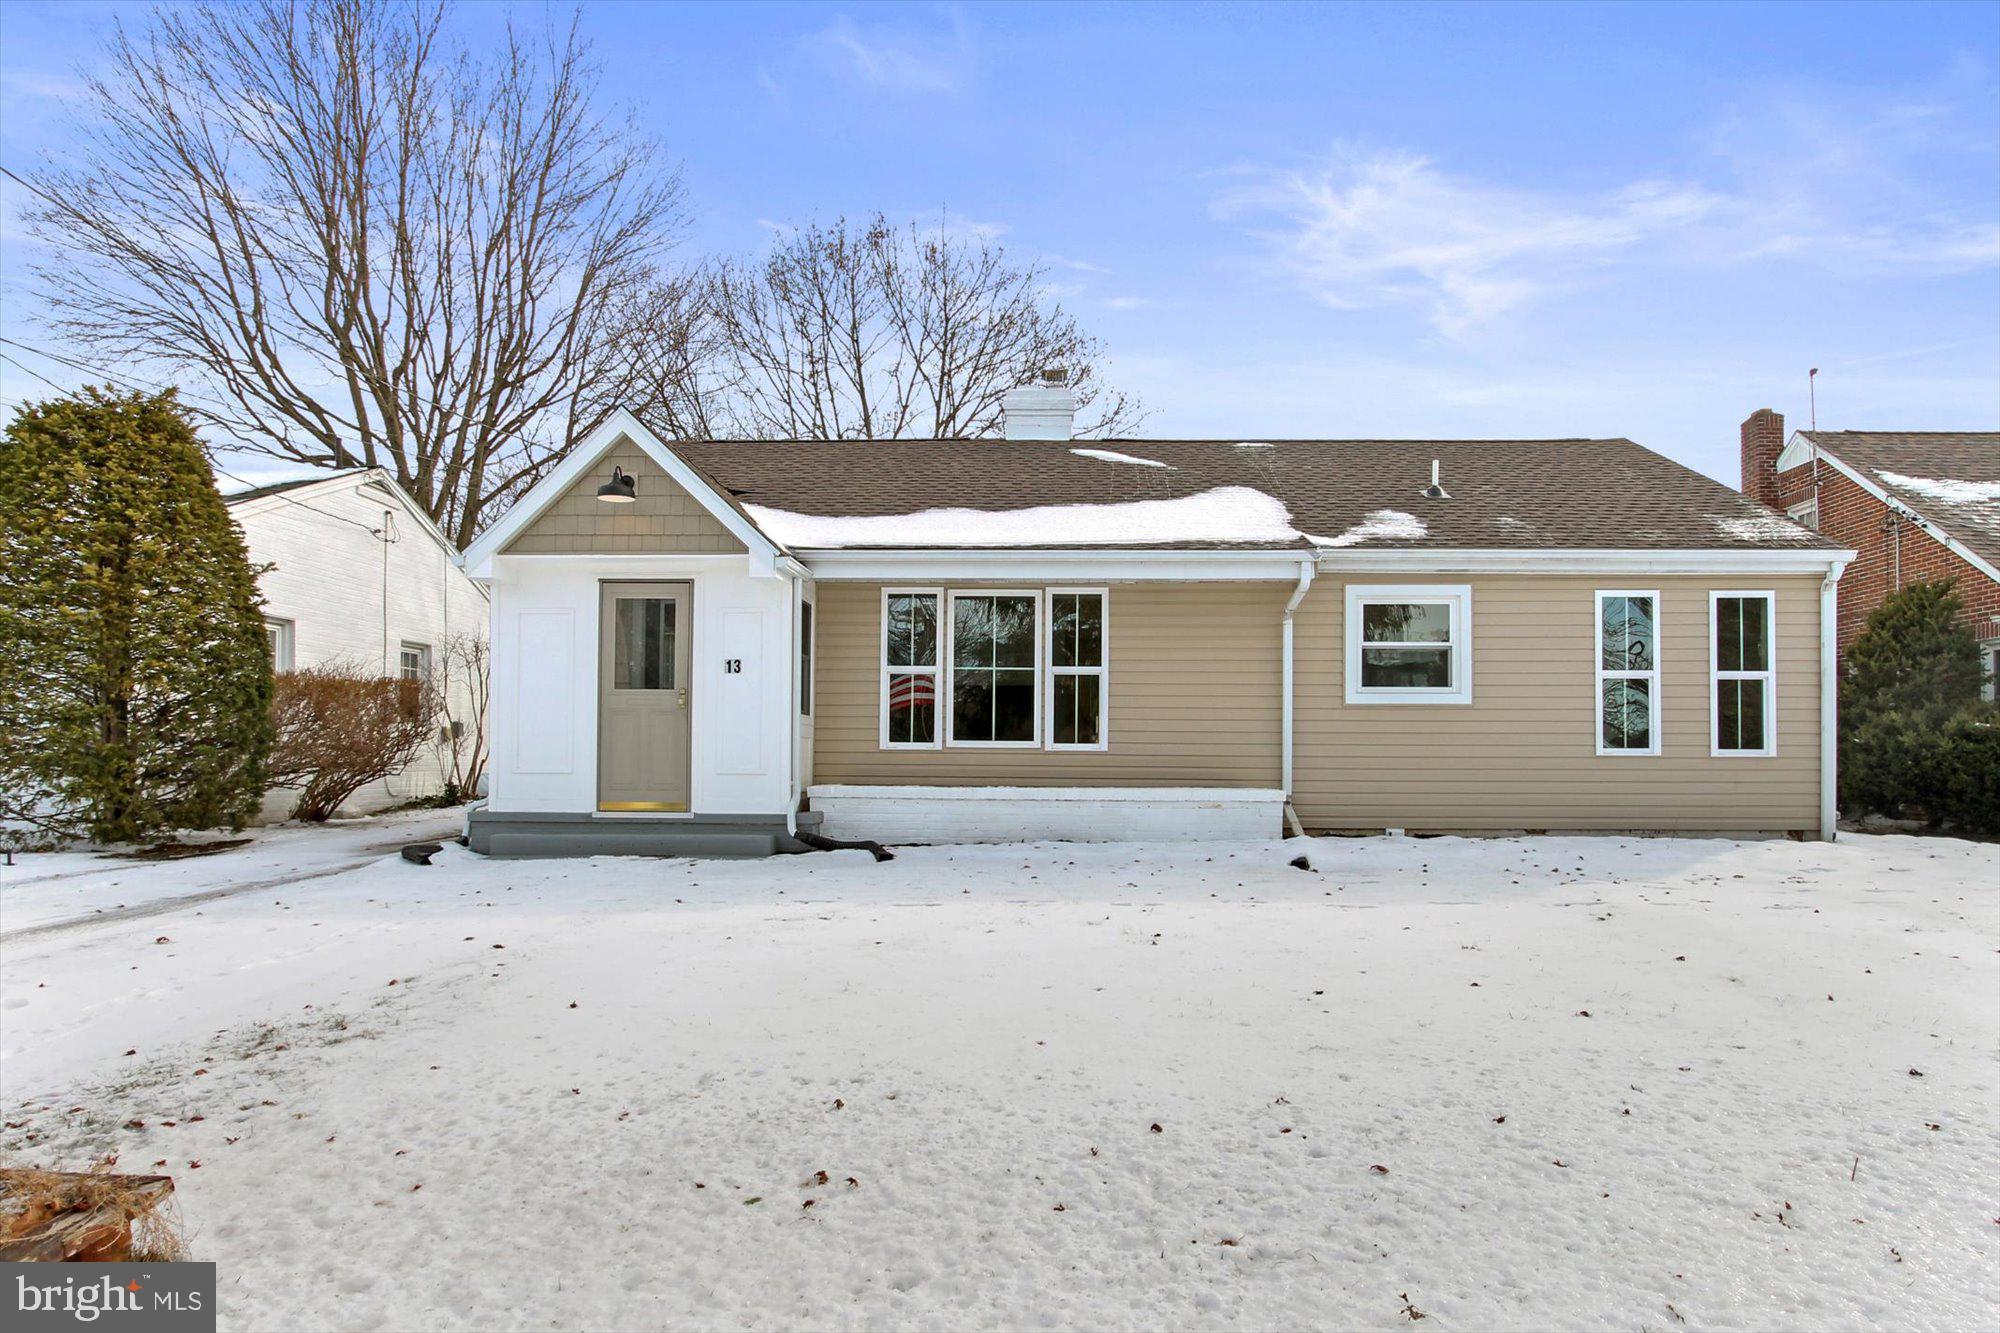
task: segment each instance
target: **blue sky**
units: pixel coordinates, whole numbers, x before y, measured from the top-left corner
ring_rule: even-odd
[[[1820,366],[1819,419],[1826,428],[2000,428],[2000,5],[1506,6],[663,5],[585,4],[610,99],[624,103],[684,170],[692,221],[687,253],[756,251],[774,224],[872,212],[947,216],[1047,265],[1054,293],[1109,347],[1108,377],[1145,400],[1149,436],[1628,436],[1733,483],[1738,421],[1763,405],[1805,424],[1807,367]],[[0,161],[17,170],[70,144],[69,99],[112,15],[142,6],[11,2],[0,9]],[[42,346],[12,190],[1,191],[0,327]],[[14,402],[47,388],[0,365],[0,396]],[[506,11],[487,5],[459,16],[475,38],[493,31]]]

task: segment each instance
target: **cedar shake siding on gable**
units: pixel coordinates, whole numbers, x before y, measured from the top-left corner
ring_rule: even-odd
[[[629,440],[621,438],[600,462],[556,500],[508,545],[502,554],[623,554],[627,553],[742,554],[746,549],[741,541]],[[625,505],[598,500],[597,489],[610,476],[615,465],[637,480],[637,499]]]
[[[1294,806],[1310,831],[1403,827],[1414,831],[1665,830],[1775,833],[1819,828],[1819,576],[1606,577],[1529,575],[1355,579],[1323,572],[1296,614]],[[1254,583],[1116,583],[1109,585],[1109,748],[1103,752],[957,749],[885,750],[879,747],[881,585],[823,582],[817,589],[818,653],[813,782],[856,785],[1280,787],[1282,780],[1281,616],[1292,587]],[[1345,583],[1468,583],[1472,589],[1474,703],[1468,705],[1346,705],[1343,684]],[[1709,593],[1715,589],[1776,592],[1778,753],[1770,758],[1710,756]],[[1661,595],[1662,754],[1596,756],[1594,601],[1597,589],[1657,589]]]

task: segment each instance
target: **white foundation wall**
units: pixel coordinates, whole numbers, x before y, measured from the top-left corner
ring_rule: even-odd
[[[1282,836],[1283,792],[1244,788],[984,787],[883,786],[824,784],[809,787],[810,807],[823,816],[822,832],[831,837],[909,843],[1076,841],[1179,841],[1275,839]]]
[[[493,750],[487,804],[495,813],[596,813],[600,587],[605,582],[658,581],[691,583],[693,638],[690,648],[691,815],[784,814],[790,802],[793,635],[789,580],[753,570],[747,555],[659,556],[516,555],[495,557],[493,564]],[[740,659],[742,671],[725,674],[724,659]]]

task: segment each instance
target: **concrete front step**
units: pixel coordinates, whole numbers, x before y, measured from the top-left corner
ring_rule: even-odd
[[[502,858],[535,858],[610,855],[666,857],[732,858],[760,857],[806,849],[788,835],[782,816],[699,816],[679,818],[599,818],[567,814],[522,812],[495,813],[482,808],[470,812],[467,841],[474,852]],[[797,815],[797,827],[803,832],[817,831],[821,816],[809,812]]]

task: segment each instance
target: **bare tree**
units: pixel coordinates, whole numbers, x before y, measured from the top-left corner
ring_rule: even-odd
[[[681,225],[679,180],[654,144],[592,108],[597,73],[575,23],[527,35],[510,27],[491,60],[476,61],[451,40],[443,5],[429,0],[257,0],[160,11],[141,35],[118,26],[85,113],[86,150],[33,173],[33,231],[60,249],[39,273],[62,334],[104,358],[169,368],[209,426],[242,445],[301,463],[385,466],[460,545],[614,407],[645,387],[631,372],[647,355],[630,336],[676,338],[661,322],[676,309],[649,301],[661,282],[659,266]],[[635,331],[617,323],[644,314]]]
[[[483,635],[462,632],[449,635],[441,647],[438,668],[439,723],[432,745],[449,796],[468,801],[477,795],[487,761],[489,742],[488,721],[491,695],[489,642]]]
[[[717,262],[697,293],[677,292],[659,305],[695,309],[700,318],[665,321],[685,331],[685,356],[656,362],[654,370],[671,381],[649,389],[649,410],[669,415],[668,428],[701,435],[791,438],[967,438],[998,433],[1002,395],[1010,388],[1035,382],[1045,368],[1064,367],[1085,412],[1081,434],[1115,434],[1138,423],[1136,402],[1101,385],[1095,369],[1102,349],[1047,292],[1047,274],[1037,265],[1012,263],[999,243],[937,225],[892,226],[881,214],[862,224],[809,225],[783,235],[761,262]]]
[[[434,681],[405,681],[377,675],[353,663],[338,662],[276,675],[270,713],[274,732],[269,778],[274,787],[300,791],[290,817],[303,821],[325,822],[361,787],[403,772],[431,739],[440,711],[439,693]]]

